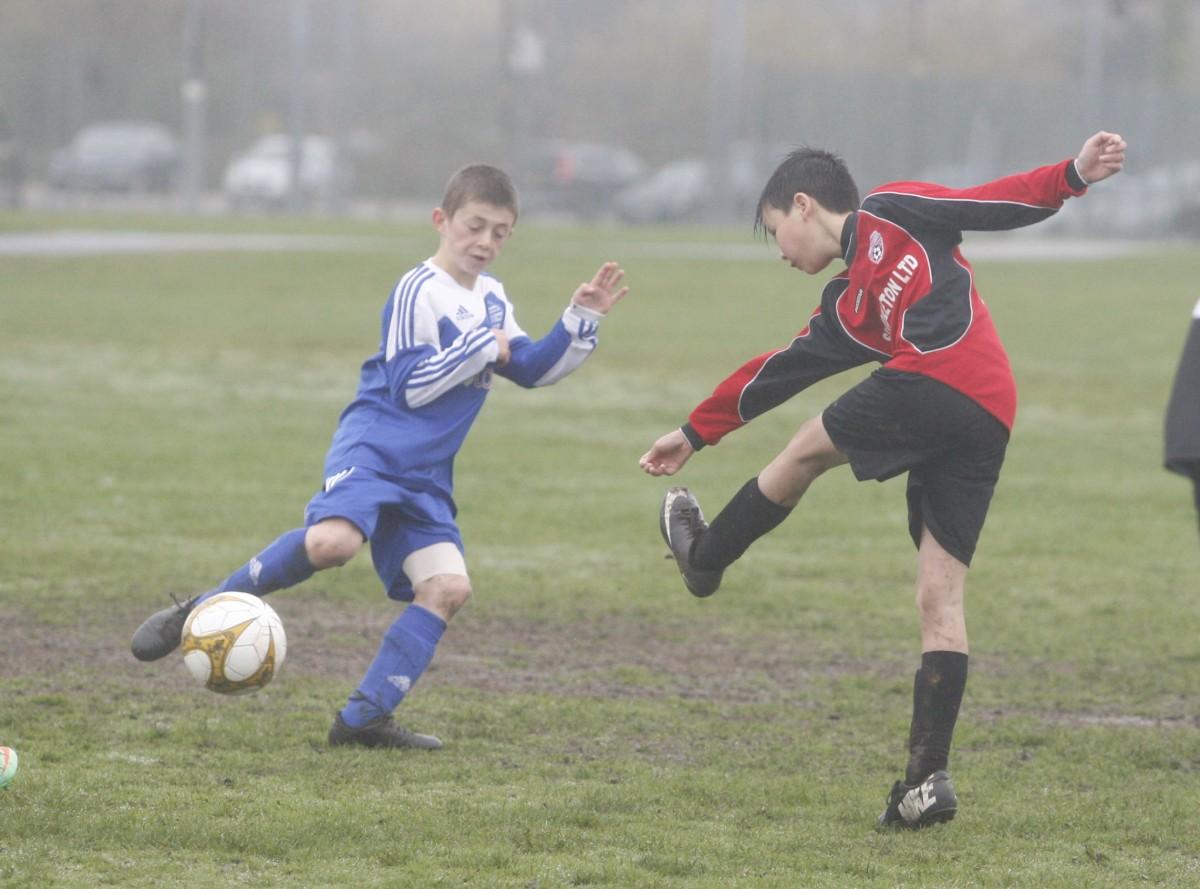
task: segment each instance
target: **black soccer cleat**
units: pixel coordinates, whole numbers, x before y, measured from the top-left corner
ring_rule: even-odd
[[[660,530],[680,571],[687,588],[693,595],[701,598],[711,596],[720,586],[724,569],[702,570],[692,566],[690,557],[696,540],[707,531],[708,527],[698,502],[686,487],[672,487],[665,494],[660,515]]]
[[[958,803],[951,779],[946,771],[939,770],[933,773],[916,787],[897,780],[889,794],[886,807],[878,820],[878,828],[896,827],[910,829],[918,829],[952,820],[956,815]]]
[[[152,615],[143,622],[132,637],[131,650],[136,659],[143,661],[152,661],[163,658],[178,647],[181,643],[182,630],[188,616],[195,607],[199,596],[195,596],[181,602],[172,595],[175,604]]]
[[[356,745],[372,748],[409,748],[429,750],[436,750],[442,748],[442,743],[436,736],[420,734],[394,724],[392,715],[388,714],[375,719],[358,728],[347,725],[339,712],[328,734],[328,742],[331,746]]]

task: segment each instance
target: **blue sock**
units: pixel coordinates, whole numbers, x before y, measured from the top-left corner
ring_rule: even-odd
[[[199,602],[221,592],[235,591],[264,596],[271,592],[298,584],[311,576],[315,570],[308,559],[304,543],[306,528],[298,528],[283,534],[219,585],[201,596]]]
[[[409,605],[387,631],[378,652],[358,688],[341,712],[342,719],[348,726],[359,727],[374,719],[394,711],[431,661],[438,643],[446,627],[445,621],[431,611],[416,605]]]

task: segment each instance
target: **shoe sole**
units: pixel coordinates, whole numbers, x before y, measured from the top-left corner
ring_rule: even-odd
[[[691,498],[689,489],[685,487],[672,487],[666,492],[660,512],[660,532],[669,549],[669,557],[675,561],[678,569],[688,591],[697,598],[707,598],[718,590],[720,583],[719,578],[716,586],[707,591],[697,591],[689,580],[674,552],[670,536],[670,524],[669,519],[673,503],[681,497]],[[696,509],[703,523],[703,513],[696,503]]]
[[[918,822],[914,827],[918,829],[924,827],[936,824],[949,822],[954,819],[957,812],[957,807],[951,809],[947,809],[932,815]]]
[[[668,490],[664,498],[660,511],[660,532],[672,554],[672,558],[674,558],[674,551],[671,543],[669,525],[669,518],[671,507],[676,499],[680,496],[686,496],[687,489],[680,487],[673,487]]]

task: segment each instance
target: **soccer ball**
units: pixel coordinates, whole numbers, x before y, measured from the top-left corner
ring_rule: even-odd
[[[0,789],[6,786],[12,781],[16,774],[18,766],[18,759],[17,752],[12,748],[5,746],[0,746]]]
[[[181,642],[184,661],[190,673],[210,690],[223,694],[244,694],[257,691],[269,683],[284,661],[286,654],[286,638],[282,624],[276,612],[258,597],[240,592],[225,592],[213,596],[200,603],[189,615],[182,629]]]

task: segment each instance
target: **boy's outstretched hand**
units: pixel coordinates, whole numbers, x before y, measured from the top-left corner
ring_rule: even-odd
[[[615,262],[605,262],[598,270],[590,282],[581,284],[572,295],[572,304],[605,314],[628,293],[628,286],[617,289],[624,275],[623,269]]]
[[[1087,183],[1092,184],[1108,178],[1120,172],[1125,162],[1126,141],[1119,135],[1102,131],[1090,137],[1084,144],[1075,162],[1077,172]]]
[[[676,474],[695,452],[682,430],[676,429],[657,440],[648,452],[640,458],[639,465],[643,471],[652,476],[668,476]]]

